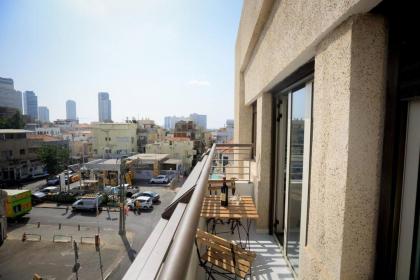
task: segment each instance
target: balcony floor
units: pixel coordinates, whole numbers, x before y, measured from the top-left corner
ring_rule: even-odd
[[[273,235],[257,233],[253,223],[250,230],[250,250],[256,252],[257,256],[253,264],[251,277],[247,277],[246,279],[264,280],[274,280],[283,279],[290,280],[294,279],[293,275],[283,256],[282,249]],[[239,243],[239,239],[236,230],[233,235],[229,233],[224,233],[216,234],[219,236],[229,240],[233,240]],[[228,226],[218,225],[216,229],[219,232],[224,232],[229,230]],[[199,267],[200,274],[203,273],[199,279],[206,279],[204,275],[204,270]],[[215,279],[226,279],[217,275],[216,275]]]

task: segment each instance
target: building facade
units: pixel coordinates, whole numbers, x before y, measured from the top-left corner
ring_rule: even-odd
[[[29,139],[27,135],[33,132],[20,129],[0,129],[0,182],[4,182],[21,180],[33,175],[43,174],[44,170],[44,166],[39,160],[37,152],[37,148],[33,140]]]
[[[157,126],[153,120],[138,120],[137,123],[137,138],[138,152],[141,153],[145,153],[146,151],[146,145],[148,144],[155,143],[155,142],[163,140],[165,136],[165,130],[159,126]]]
[[[92,148],[93,152],[93,156],[99,158],[117,158],[126,155],[131,155],[137,153],[137,137],[136,133],[137,129],[137,124],[133,123],[99,123],[92,126],[93,142]]]
[[[182,117],[184,116],[179,117],[175,116],[166,116],[164,120],[164,128],[167,130],[173,130],[175,128],[175,124],[180,121],[186,121],[186,122],[190,120],[188,117]]]
[[[14,89],[14,83],[13,79],[3,78],[0,77],[0,107],[12,108],[17,109],[21,112],[22,112],[22,96],[21,92]]]
[[[196,123],[196,125],[200,127],[205,130],[207,129],[207,115],[203,115],[195,113],[191,113],[193,114],[190,114],[189,118]]]
[[[49,109],[47,107],[43,106],[39,106],[38,109],[38,120],[41,122],[45,123],[50,122],[49,117]]]
[[[196,155],[196,151],[194,148],[194,141],[187,139],[180,139],[175,138],[171,139],[167,139],[167,140],[146,145],[146,154],[168,154],[170,158],[174,159],[178,159],[182,161],[182,165],[181,170],[189,172],[192,166],[194,156]]]
[[[215,132],[215,139],[216,143],[229,143],[233,141],[234,133],[234,120],[226,120],[226,124],[225,127],[221,128],[216,131]]]
[[[34,129],[36,134],[39,135],[46,135],[58,137],[62,135],[61,130],[59,127],[35,127]]]
[[[255,144],[251,168],[251,177],[254,187],[254,196],[260,217],[257,223],[257,230],[269,232],[276,236],[289,266],[298,279],[419,279],[420,264],[419,233],[419,195],[420,111],[418,83],[420,75],[418,50],[419,46],[412,33],[415,22],[414,7],[389,1],[363,0],[330,2],[297,0],[293,1],[249,0],[244,3],[236,44],[235,87],[235,143]]]
[[[67,100],[66,103],[66,119],[69,120],[77,120],[76,106],[76,102],[72,100]]]
[[[28,116],[33,120],[38,120],[38,99],[34,92],[32,91],[25,91],[23,94],[23,113]]]
[[[109,98],[109,93],[105,92],[99,92],[98,95],[98,112],[99,118],[98,116],[99,122],[110,122],[112,121],[111,110],[111,101]]]

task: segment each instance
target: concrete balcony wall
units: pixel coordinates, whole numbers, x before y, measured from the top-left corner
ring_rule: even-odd
[[[386,49],[387,42],[385,22],[382,17],[371,15],[352,17],[337,28],[319,45],[315,59],[315,73],[313,103],[313,133],[310,190],[310,202],[307,237],[307,246],[301,239],[300,271],[300,279],[373,279],[379,194],[383,127],[384,119]]]
[[[316,46],[336,27],[352,15],[367,12],[378,4],[381,0],[359,0],[337,1],[322,0],[312,1],[303,0],[261,1],[248,0],[244,2],[244,6],[241,19],[236,48],[237,58],[236,72],[242,71],[244,76],[243,90],[245,94],[245,104],[249,105],[256,99],[258,95],[269,90],[314,56]]]

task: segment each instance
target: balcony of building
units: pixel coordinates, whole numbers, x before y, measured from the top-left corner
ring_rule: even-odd
[[[234,182],[237,196],[248,196],[254,199],[254,190],[250,172],[251,167],[250,162],[252,154],[252,145],[236,144],[216,144],[203,155],[170,205],[166,208],[160,220],[124,276],[124,280],[139,279],[208,279],[208,276],[200,264],[195,241],[197,229],[210,232],[208,219],[201,217],[202,206],[206,196],[215,192],[214,185],[220,182],[222,177],[226,177],[228,182]],[[293,279],[293,275],[283,255],[282,249],[275,237],[266,233],[260,233],[256,228],[256,220],[250,222],[249,235],[249,240],[244,247],[248,250],[255,253],[255,258],[252,263],[251,268],[245,279]],[[217,224],[217,231],[216,235],[228,241],[233,241],[237,244],[244,244],[245,236],[243,230],[240,237],[236,229],[232,235],[231,224]],[[214,273],[212,279],[224,279],[223,275]],[[227,272],[222,269],[213,267],[216,271]]]

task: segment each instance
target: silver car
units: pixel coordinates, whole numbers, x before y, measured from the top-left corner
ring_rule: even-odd
[[[154,176],[151,180],[150,178],[150,183],[153,184],[155,183],[160,184],[165,184],[169,183],[170,180],[168,176],[164,175],[159,175],[155,177]]]
[[[133,210],[135,207],[135,201],[140,201],[141,205],[141,209],[152,209],[153,207],[153,203],[152,198],[145,196],[140,196],[133,199],[129,198],[128,200],[127,198],[127,205],[129,209]]]

